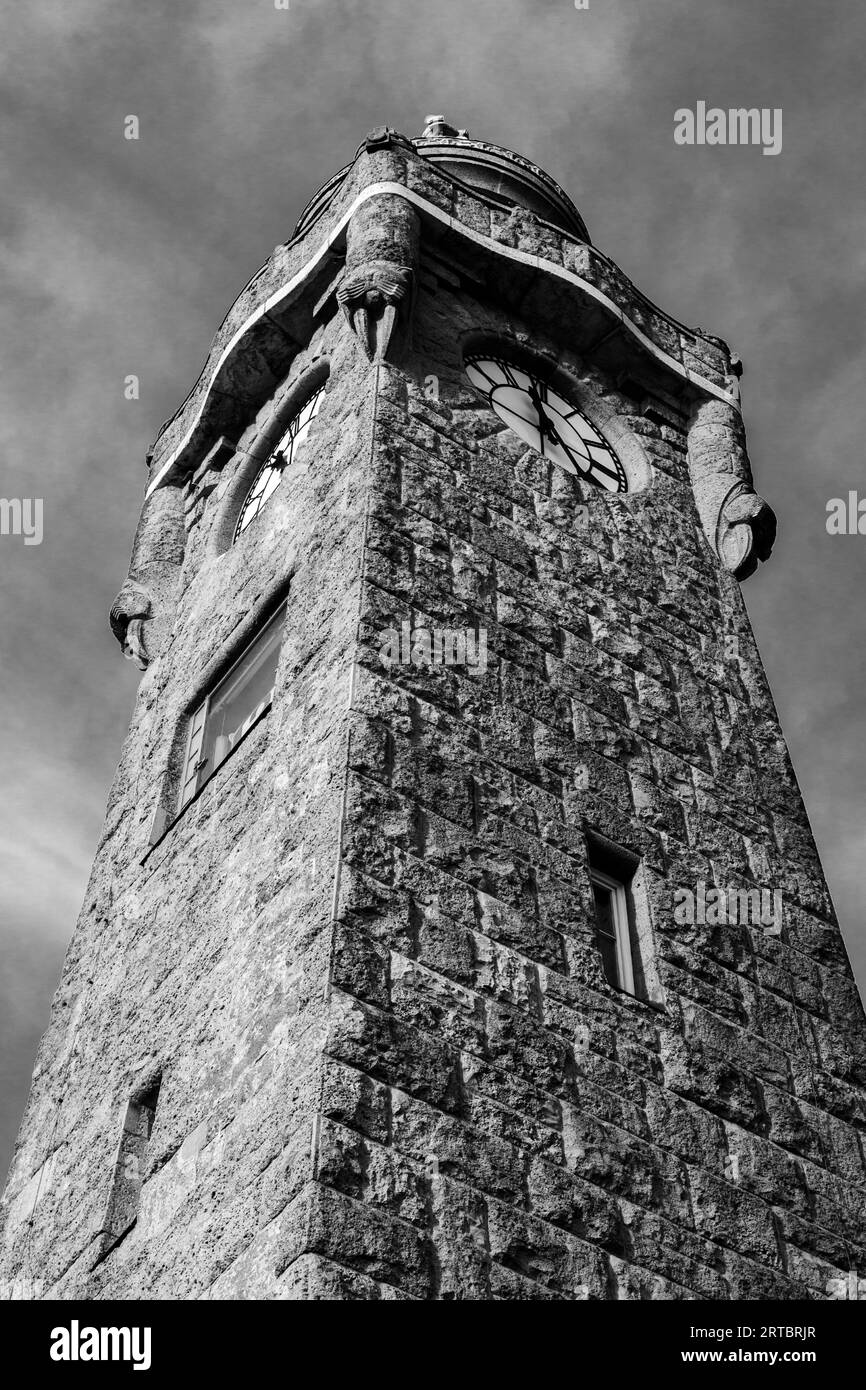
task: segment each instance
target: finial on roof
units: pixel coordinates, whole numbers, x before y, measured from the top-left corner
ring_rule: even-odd
[[[455,128],[447,122],[444,115],[427,115],[426,124],[422,134],[422,138],[444,137],[448,138],[459,137],[468,137],[468,130]]]

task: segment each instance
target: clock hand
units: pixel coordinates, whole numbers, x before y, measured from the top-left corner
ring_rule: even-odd
[[[539,426],[542,433],[549,437],[555,436],[555,428],[544,410],[544,406],[537,388],[533,384],[529,388],[530,398],[539,418]]]
[[[556,428],[553,422],[543,409],[540,403],[536,403],[536,408],[539,419],[539,428],[541,433],[553,443],[560,443]]]
[[[542,441],[542,455],[543,451],[543,442],[545,438],[549,440],[551,444],[562,446],[562,441],[553,422],[547,414],[538,387],[532,382],[528,388],[528,394],[538,417],[538,426]]]

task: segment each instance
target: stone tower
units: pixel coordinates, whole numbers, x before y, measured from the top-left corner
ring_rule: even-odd
[[[42,1044],[3,1207],[6,1278],[31,1279],[43,1297],[216,1299],[710,1299],[849,1296],[864,1274],[864,1017],[738,585],[772,547],[774,515],[753,489],[739,403],[739,361],[721,340],[684,327],[653,306],[593,244],[573,203],[539,167],[432,117],[418,140],[378,128],[308,205],[294,234],[249,281],[219,329],[198,383],[155,441],[129,576],[111,612],[115,635],[144,673],[84,904]]]

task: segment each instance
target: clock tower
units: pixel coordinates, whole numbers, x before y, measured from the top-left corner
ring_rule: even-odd
[[[772,551],[775,517],[753,486],[739,399],[740,362],[721,339],[685,327],[649,301],[593,242],[571,198],[530,160],[431,117],[418,139],[379,127],[306,207],[292,236],[249,281],[221,324],[198,382],[156,439],[129,573],[110,615],[120,646],[142,675],[85,901],[42,1043],[3,1206],[6,1276],[48,1298],[545,1300],[834,1298],[866,1274],[863,1219],[866,1023],[739,587]]]

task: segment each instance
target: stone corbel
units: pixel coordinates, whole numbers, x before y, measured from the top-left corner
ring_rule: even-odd
[[[776,518],[770,506],[754,490],[741,414],[736,407],[721,400],[704,398],[692,407],[688,438],[689,470],[696,503],[706,538],[723,567],[741,581],[753,573],[760,561],[765,561],[771,553],[776,533]],[[739,359],[733,358],[729,380],[732,394],[738,399]]]
[[[152,616],[152,599],[148,589],[128,578],[110,609],[109,621],[113,632],[121,646],[122,653],[125,658],[134,661],[140,670],[146,670],[149,663],[149,658],[144,638],[144,625]]]
[[[407,334],[411,324],[418,262],[420,225],[417,213],[404,199],[384,194],[369,201],[357,210],[347,229],[346,273],[337,292],[337,299],[349,325],[358,338],[370,362],[386,360],[397,323]]]
[[[169,485],[156,491],[145,504],[138,527],[128,575],[110,611],[110,625],[125,658],[133,661],[144,672],[159,653],[173,622],[175,593],[183,559],[186,534],[183,519],[183,500],[180,486]]]

